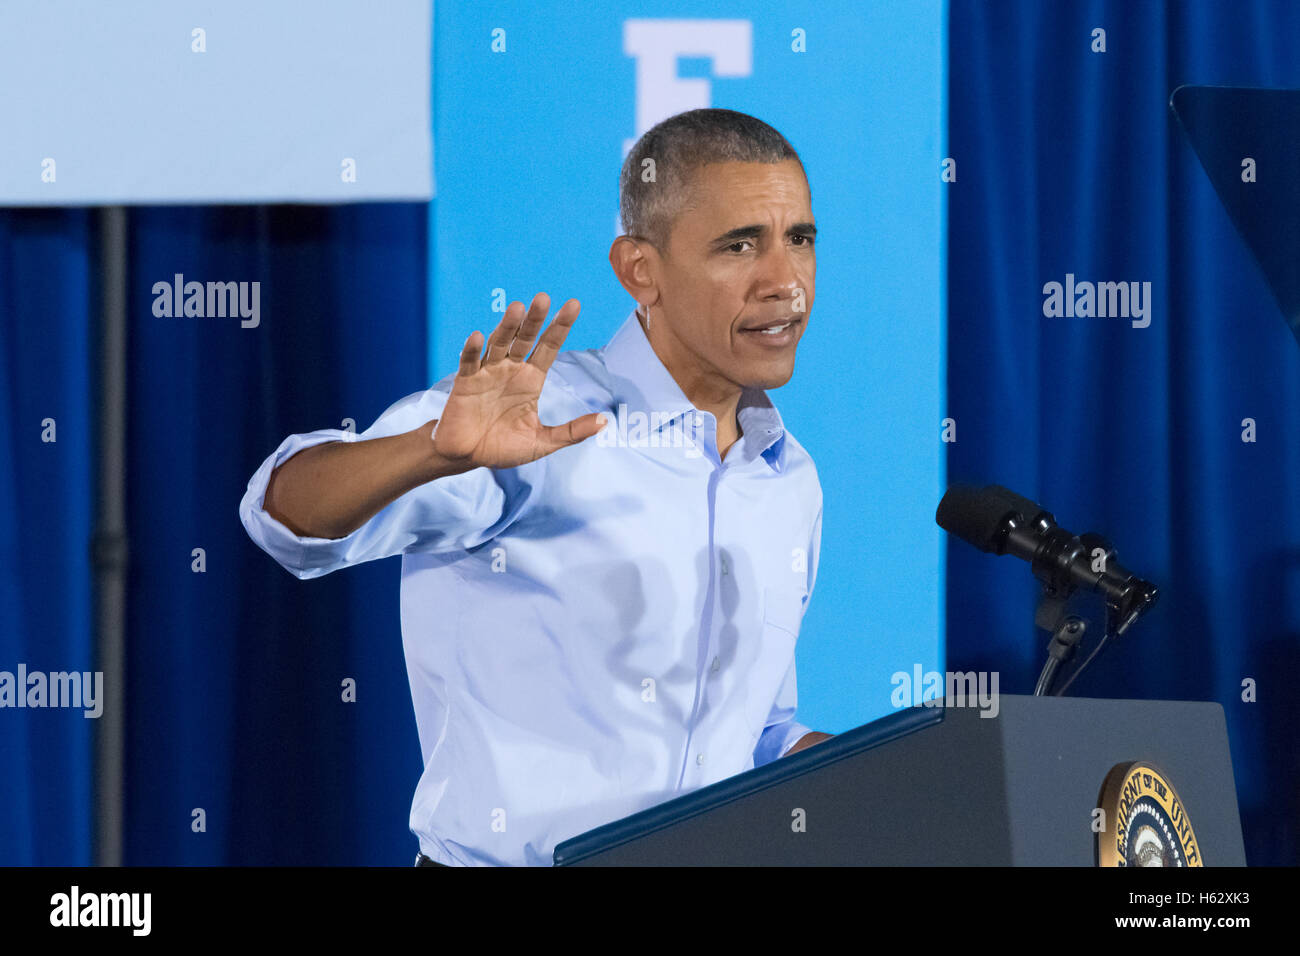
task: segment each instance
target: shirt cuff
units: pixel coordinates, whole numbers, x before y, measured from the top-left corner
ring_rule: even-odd
[[[288,571],[301,579],[318,577],[337,567],[354,539],[362,531],[363,525],[344,538],[328,539],[296,535],[283,524],[264,510],[264,498],[272,474],[279,465],[303,449],[331,441],[355,440],[355,435],[338,429],[323,429],[313,432],[289,436],[262,464],[251,478],[239,507],[240,519],[251,539]]]
[[[780,723],[766,727],[760,737],[754,753],[756,767],[772,762],[786,754],[804,735],[812,732],[811,728],[791,719]]]

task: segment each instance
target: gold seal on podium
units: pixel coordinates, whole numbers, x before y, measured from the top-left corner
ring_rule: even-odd
[[[1118,764],[1108,773],[1102,786],[1099,807],[1104,811],[1105,829],[1097,834],[1096,861],[1099,866],[1199,867],[1204,865],[1197,840],[1184,806],[1165,774],[1151,764],[1140,761]]]

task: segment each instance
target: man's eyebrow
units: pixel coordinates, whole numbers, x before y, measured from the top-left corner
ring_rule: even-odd
[[[722,245],[731,243],[743,239],[752,239],[760,237],[766,230],[766,226],[755,224],[735,228],[715,238],[714,244]]]
[[[725,245],[744,239],[754,239],[763,235],[767,230],[766,225],[754,224],[735,228],[715,238],[714,244]],[[787,235],[797,235],[815,237],[817,232],[815,224],[810,222],[800,222],[792,225],[787,231]]]

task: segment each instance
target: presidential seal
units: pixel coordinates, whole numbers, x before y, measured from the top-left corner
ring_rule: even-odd
[[[1172,785],[1162,772],[1148,762],[1119,763],[1109,772],[1102,786],[1099,806],[1105,813],[1106,830],[1097,834],[1096,854],[1098,866],[1180,867],[1203,866],[1198,843],[1184,807]]]

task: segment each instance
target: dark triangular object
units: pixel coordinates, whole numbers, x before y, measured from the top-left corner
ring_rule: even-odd
[[[1174,90],[1169,103],[1231,219],[1256,258],[1294,336],[1300,342],[1300,90],[1194,86],[1183,85]],[[1242,181],[1243,161],[1248,156],[1255,161],[1256,183]]]

